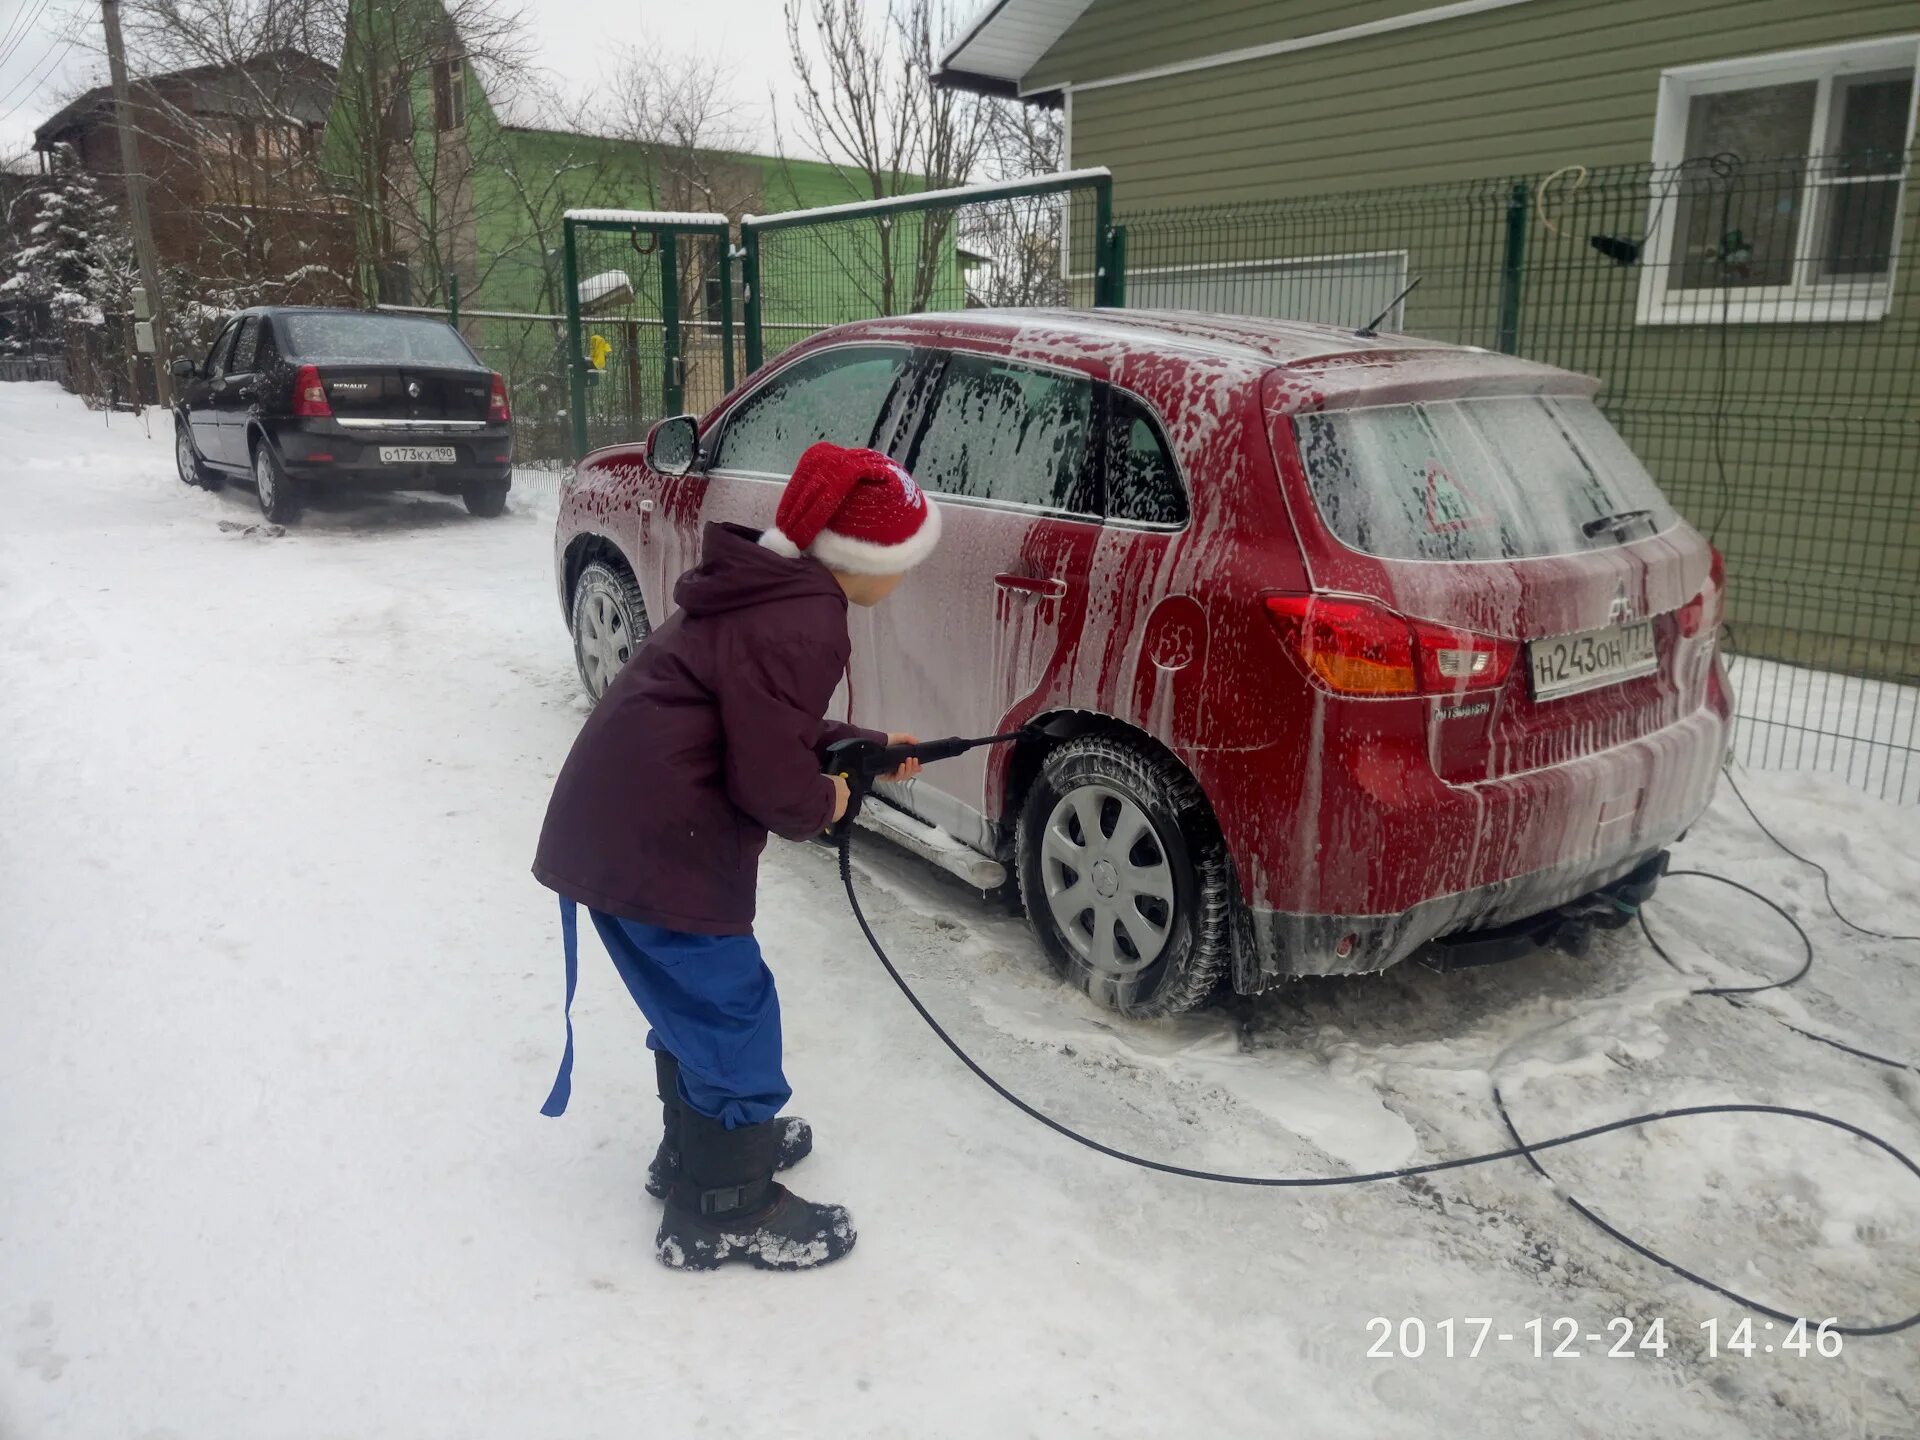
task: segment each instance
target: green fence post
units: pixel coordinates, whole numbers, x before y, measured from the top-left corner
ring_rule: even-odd
[[[673,230],[662,230],[657,238],[662,290],[661,306],[664,362],[663,397],[664,414],[669,416],[683,413],[683,387],[681,371],[677,247]]]
[[[587,449],[586,384],[584,370],[576,231],[575,221],[568,217],[563,222],[563,275],[570,427],[575,461],[582,459]]]
[[[730,393],[735,383],[733,308],[731,276],[733,259],[731,235],[730,231],[721,233],[718,240],[720,263],[719,285],[722,320],[721,336],[723,368],[723,389]]]
[[[759,259],[759,235],[757,229],[742,223],[742,276],[744,291],[744,338],[746,366],[750,374],[758,370],[763,362],[761,291]]]
[[[1095,269],[1093,302],[1096,307],[1109,307],[1113,305],[1114,249],[1112,190],[1111,177],[1100,177],[1095,186],[1096,215],[1095,220]]]
[[[1112,307],[1123,308],[1126,304],[1127,260],[1127,226],[1117,224],[1113,229],[1113,236],[1110,248],[1110,258],[1113,268],[1109,291]]]
[[[460,323],[460,292],[458,274],[450,274],[447,283],[447,300],[449,320],[450,325],[457,330]]]
[[[1516,182],[1511,189],[1508,205],[1499,315],[1497,348],[1504,353],[1518,354],[1522,293],[1531,191],[1527,182]]]

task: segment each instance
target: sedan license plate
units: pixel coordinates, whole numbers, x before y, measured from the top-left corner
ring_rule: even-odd
[[[1528,646],[1534,697],[1538,700],[1550,699],[1621,682],[1653,672],[1657,667],[1653,625],[1646,622],[1530,641]]]
[[[450,446],[380,446],[379,457],[382,463],[453,463],[456,459],[456,450]]]

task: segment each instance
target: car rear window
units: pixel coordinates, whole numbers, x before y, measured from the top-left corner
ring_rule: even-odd
[[[1606,548],[1668,529],[1678,521],[1652,477],[1592,401],[1575,397],[1515,397],[1367,408],[1296,416],[1293,423],[1313,496],[1324,523],[1348,546],[1385,559],[1482,560],[1534,557]],[[1605,523],[1644,510],[1646,516]]]
[[[291,353],[304,360],[388,362],[472,367],[477,363],[457,333],[443,321],[390,315],[293,312],[280,317]]]

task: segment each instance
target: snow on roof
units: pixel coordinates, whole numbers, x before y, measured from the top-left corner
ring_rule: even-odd
[[[726,226],[729,222],[725,215],[715,212],[678,212],[583,208],[566,210],[565,215],[566,220],[642,226],[703,225]]]
[[[742,217],[742,226],[766,228],[837,216],[860,216],[919,208],[929,203],[967,203],[993,199],[1017,193],[1024,187],[1041,182],[1058,182],[1061,188],[1112,176],[1108,167],[1089,167],[1073,170],[932,191],[913,192],[886,198],[782,212],[764,216],[747,215]]]
[[[632,293],[632,281],[627,273],[617,269],[600,273],[580,281],[578,286],[580,303],[584,306],[606,299],[623,291]]]

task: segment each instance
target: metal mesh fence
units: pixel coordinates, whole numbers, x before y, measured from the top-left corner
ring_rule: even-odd
[[[1884,797],[1920,798],[1920,299],[1896,259],[1920,240],[1914,195],[1901,184],[1910,156],[1853,154],[1754,162],[1723,155],[1666,168],[1568,169],[1548,175],[1124,217],[1127,304],[1212,309],[1357,325],[1388,309],[1384,328],[1514,352],[1603,377],[1602,404],[1675,502],[1727,554],[1740,728],[1736,751],[1749,763],[1832,770]],[[1417,277],[1421,284],[1396,306],[1392,298]]]

